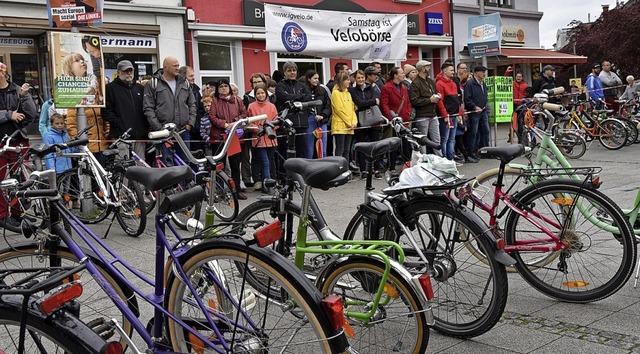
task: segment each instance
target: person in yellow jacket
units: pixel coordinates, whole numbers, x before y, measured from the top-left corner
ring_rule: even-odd
[[[89,150],[93,153],[97,160],[104,166],[104,159],[101,153],[102,151],[107,149],[109,145],[108,137],[109,133],[109,123],[103,120],[101,116],[100,108],[85,108],[86,122],[86,126],[92,126],[87,133],[87,138],[91,141],[88,145]],[[75,138],[78,132],[77,123],[77,109],[69,109],[67,113],[67,118],[66,122],[67,126],[67,131],[70,138]]]
[[[356,128],[357,124],[356,108],[348,89],[350,85],[350,79],[348,73],[340,73],[336,75],[335,85],[332,92],[331,101],[332,112],[331,129],[331,133],[334,139],[334,143],[335,149],[334,156],[342,156],[349,160],[351,143],[354,132],[354,128]]]

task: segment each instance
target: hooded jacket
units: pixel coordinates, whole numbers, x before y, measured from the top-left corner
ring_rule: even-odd
[[[20,130],[21,134],[12,141],[18,141],[29,138],[25,128],[28,124],[34,121],[38,116],[35,104],[30,94],[28,93],[20,97],[20,86],[12,82],[8,82],[6,97],[4,107],[0,101],[0,137],[7,135],[11,135],[15,130]],[[14,111],[25,114],[25,119],[19,123],[14,122],[11,118]]]
[[[523,103],[523,99],[525,98],[525,91],[528,86],[528,84],[524,81],[518,82],[514,80],[513,83],[513,100],[515,105],[519,105]]]
[[[194,127],[196,116],[196,107],[195,98],[193,92],[185,78],[180,75],[176,76],[176,93],[174,94],[168,84],[163,77],[163,70],[159,70],[147,84],[144,89],[144,99],[143,103],[144,111],[152,131],[161,130],[164,123],[174,123],[180,128],[188,124]]]
[[[50,153],[44,158],[45,165],[47,169],[55,169],[56,173],[60,174],[61,173],[72,168],[72,163],[71,158],[67,157],[56,157],[56,153]],[[49,128],[49,130],[43,135],[42,140],[43,143],[51,145],[64,143],[70,140],[66,130],[60,131],[53,128]],[[62,150],[63,153],[68,153],[73,152],[74,148]]]
[[[442,118],[447,117],[450,115],[455,115],[459,112],[460,106],[458,95],[458,89],[456,83],[451,79],[439,74],[436,78],[436,87],[438,92],[442,97],[442,99],[438,101],[437,105],[438,109],[438,115]]]
[[[337,84],[333,89],[331,98],[332,112],[332,117],[331,134],[336,135],[342,134],[353,135],[355,130],[347,128],[357,125],[357,117],[355,111],[355,106],[351,96],[348,90],[341,91]]]
[[[121,136],[124,132],[131,128],[130,134],[132,139],[146,139],[149,128],[149,124],[143,110],[144,90],[144,86],[136,83],[129,85],[124,82],[120,78],[116,78],[110,83],[106,85],[106,106],[101,112],[104,120],[110,123],[110,138],[114,140]]]

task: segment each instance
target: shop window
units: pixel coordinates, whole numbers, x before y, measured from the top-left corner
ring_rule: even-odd
[[[223,78],[233,81],[233,56],[234,49],[231,42],[202,41],[197,44],[199,63],[199,75],[201,79],[201,86],[202,86],[211,81],[217,81],[222,78]]]
[[[319,81],[322,83],[327,81],[324,77],[324,59],[319,57],[310,56],[306,55],[301,55],[288,53],[286,54],[277,54],[276,60],[278,70],[283,71],[283,66],[286,61],[292,61],[296,63],[298,70],[298,77],[303,76],[309,70],[315,70],[319,75]]]
[[[485,6],[496,7],[509,8],[513,8],[513,0],[484,0],[484,2]]]
[[[104,66],[105,70],[106,83],[110,82],[117,77],[117,63],[123,60],[128,60],[134,64],[134,80],[140,80],[146,76],[149,76],[154,74],[155,55],[147,54],[116,53],[115,53],[103,53]]]

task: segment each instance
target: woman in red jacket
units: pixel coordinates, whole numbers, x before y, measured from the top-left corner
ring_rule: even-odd
[[[229,81],[225,79],[221,79],[218,84],[218,88],[209,112],[209,119],[211,123],[210,136],[210,143],[214,156],[222,148],[224,141],[224,134],[236,121],[247,117],[246,109],[242,101],[239,97],[232,95]],[[229,167],[231,170],[231,174],[237,191],[238,199],[243,200],[248,198],[240,191],[240,184],[241,180],[240,173],[241,153],[233,154],[228,156]]]
[[[528,84],[524,81],[522,72],[517,72],[515,78],[513,82],[513,97],[514,109],[519,105],[523,104],[523,100],[526,96],[525,91],[528,86]]]

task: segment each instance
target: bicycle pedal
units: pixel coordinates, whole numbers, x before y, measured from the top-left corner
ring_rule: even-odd
[[[89,328],[90,328],[102,338],[106,341],[111,338],[112,338],[115,333],[115,330],[111,323],[107,322],[104,318],[100,317],[101,318],[96,318],[86,323]]]

